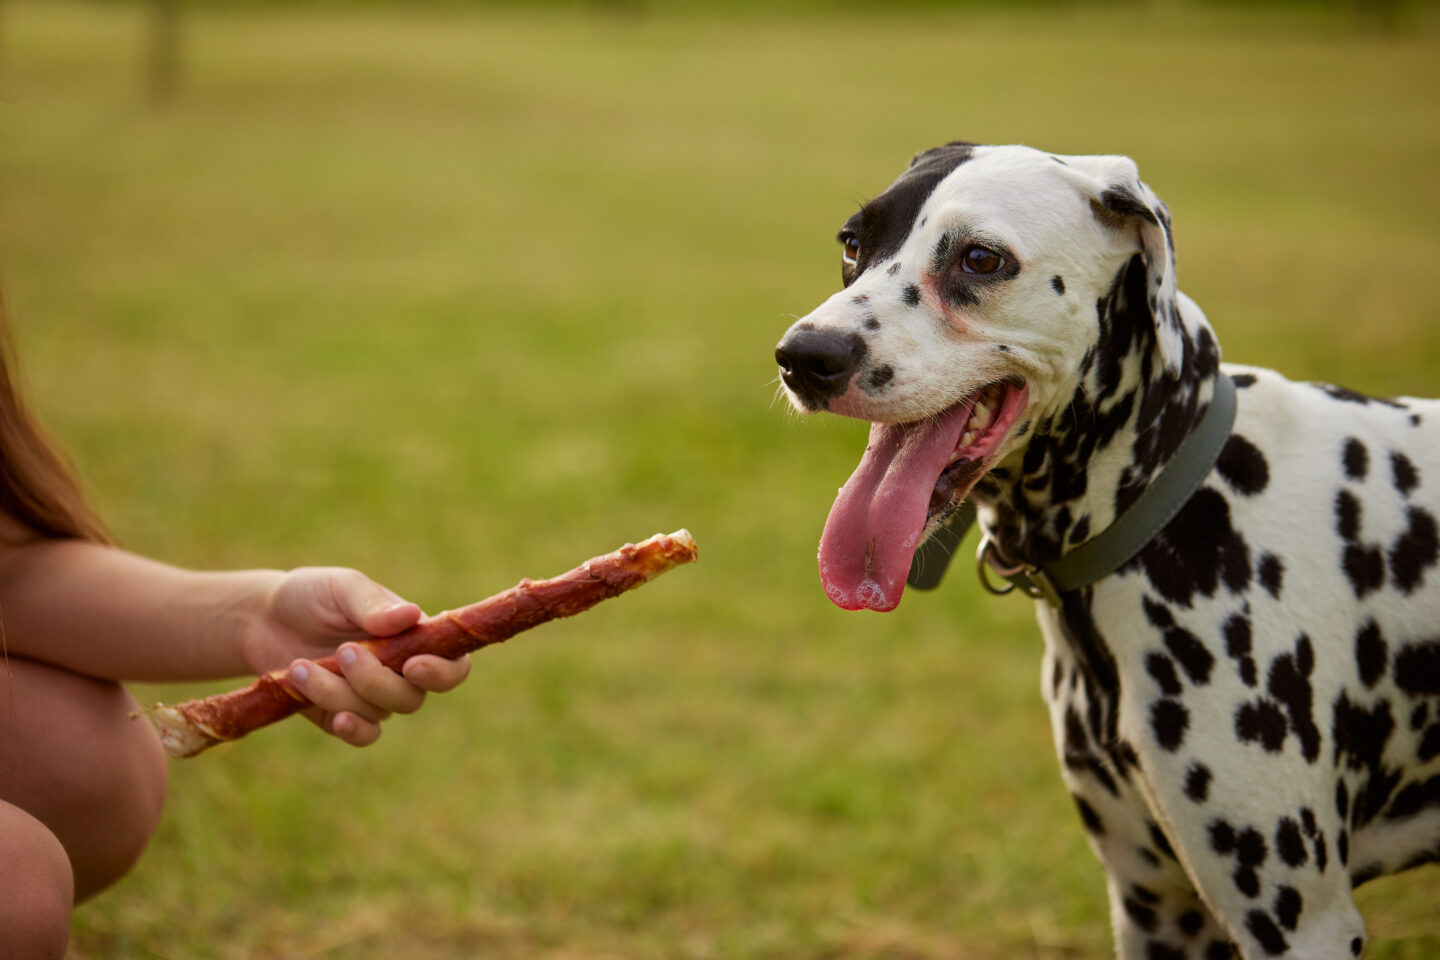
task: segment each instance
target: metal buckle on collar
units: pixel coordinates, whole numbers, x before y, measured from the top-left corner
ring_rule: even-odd
[[[1003,596],[1014,592],[1017,588],[1025,595],[1035,599],[1041,599],[1058,609],[1061,604],[1059,593],[1054,584],[1045,571],[1037,566],[1024,564],[1010,565],[1004,562],[995,542],[986,534],[982,538],[977,554],[977,573],[983,588],[994,595]],[[993,583],[987,573],[987,568],[993,569],[996,574],[1008,582],[1003,586]]]

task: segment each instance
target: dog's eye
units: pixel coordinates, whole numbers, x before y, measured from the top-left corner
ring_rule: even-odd
[[[983,275],[995,273],[1005,265],[1005,260],[1003,256],[995,251],[984,246],[974,245],[965,250],[961,258],[961,265],[963,270],[968,273]]]
[[[860,244],[858,238],[853,235],[841,235],[841,239],[843,250],[843,258],[846,263],[852,265],[857,262],[860,250]]]

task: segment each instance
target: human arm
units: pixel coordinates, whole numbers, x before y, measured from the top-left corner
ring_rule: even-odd
[[[0,517],[0,610],[7,652],[103,679],[155,682],[212,679],[258,673],[292,665],[292,680],[316,706],[306,713],[322,727],[355,744],[369,743],[379,735],[378,722],[392,712],[412,712],[423,701],[425,692],[450,689],[465,678],[469,661],[417,656],[404,663],[401,675],[383,666],[354,641],[397,633],[419,620],[421,611],[356,571],[337,568],[204,572],[182,569],[110,547],[84,541],[29,538],[21,527]],[[341,677],[313,667],[312,659],[341,647]]]

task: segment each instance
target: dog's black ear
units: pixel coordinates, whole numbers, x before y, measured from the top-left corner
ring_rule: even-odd
[[[1162,201],[1140,180],[1134,162],[1123,157],[1068,158],[1068,166],[1082,169],[1089,177],[1090,206],[1096,219],[1113,235],[1135,241],[1145,272],[1145,305],[1152,319],[1159,349],[1167,370],[1174,377],[1184,368],[1187,337],[1178,302],[1174,253],[1169,213]]]

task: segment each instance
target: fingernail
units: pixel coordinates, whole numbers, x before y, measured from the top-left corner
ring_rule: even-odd
[[[341,648],[338,657],[341,664],[345,666],[352,666],[358,661],[358,655],[356,651],[353,647],[346,646]]]
[[[291,668],[290,674],[292,681],[298,684],[302,684],[307,680],[309,672],[307,666],[302,663],[296,663]]]
[[[337,734],[345,734],[351,731],[353,726],[353,722],[349,716],[342,713],[334,718],[332,722],[332,729]]]

